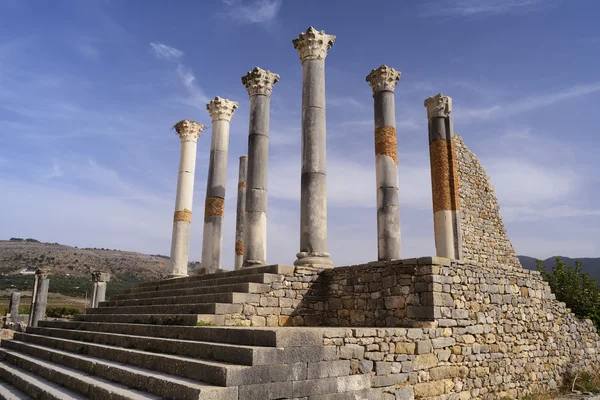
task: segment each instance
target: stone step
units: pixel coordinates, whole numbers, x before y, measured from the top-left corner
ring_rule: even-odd
[[[209,342],[174,339],[98,332],[38,327],[27,327],[27,334],[41,335],[47,337],[94,343],[159,353],[179,355],[194,358],[221,361],[244,365],[266,365],[278,362],[278,353],[283,351],[273,347],[265,347],[238,345]],[[23,340],[19,334],[16,339]]]
[[[0,379],[0,399],[9,400],[29,400],[33,398],[22,392],[12,385]],[[0,362],[0,369],[4,364]],[[14,370],[14,367],[8,367]]]
[[[224,292],[184,295],[173,295],[169,292],[154,292],[155,296],[150,297],[122,300],[113,300],[101,303],[99,308],[136,306],[141,305],[150,305],[163,304],[161,305],[176,304],[203,303],[238,303],[245,302],[258,304],[261,296],[255,292]]]
[[[226,294],[220,298],[221,302],[199,301],[205,299],[193,299],[197,301],[190,303],[161,304],[122,306],[114,307],[90,308],[86,309],[87,315],[102,314],[172,314],[175,316],[177,314],[215,314],[219,315],[228,314],[241,314],[244,306],[238,295],[244,295],[237,293],[235,294]],[[206,297],[211,295],[202,295]],[[234,302],[235,300],[236,304],[230,304]]]
[[[43,327],[123,334],[210,342],[235,344],[253,346],[282,347],[296,347],[319,346],[323,344],[323,328],[286,327],[274,328],[264,328],[185,326],[153,325],[75,321],[39,321],[38,326]]]
[[[150,324],[173,326],[183,325],[184,326],[194,326],[199,323],[204,322],[214,323],[216,325],[224,325],[224,315],[202,314],[180,314],[176,315],[170,314],[80,314],[74,316],[74,321],[100,322],[117,323]],[[41,320],[38,324],[41,326]]]
[[[229,271],[211,274],[181,278],[168,279],[159,281],[141,283],[132,288],[125,291],[124,293],[129,293],[139,288],[156,288],[151,290],[155,290],[159,287],[164,287],[191,282],[196,282],[214,279],[237,277],[250,275],[263,274],[292,275],[296,267],[283,265],[270,265],[268,266],[245,268],[234,271]],[[240,283],[238,282],[230,282],[233,283]]]
[[[120,333],[109,333],[67,329],[40,327],[28,327],[26,333],[50,337],[102,344],[146,351],[178,355],[201,359],[220,361],[244,365],[259,365],[282,364],[301,362],[315,363],[316,362],[336,360],[338,358],[336,350],[333,346],[313,345],[308,345],[300,347],[273,347],[240,345],[210,342],[132,335]]]
[[[226,388],[212,385],[147,369],[143,367],[134,367],[96,357],[63,351],[29,343],[13,340],[8,343],[3,342],[0,351],[10,351],[22,357],[28,357],[41,366],[48,366],[53,369],[66,371],[75,378],[84,377],[95,379],[101,383],[105,383],[107,379],[116,382],[110,385],[118,387],[129,387],[143,390],[142,398],[147,399],[165,398],[170,399],[194,399],[205,398],[219,400],[231,400],[238,399],[237,388]],[[6,350],[5,345],[12,349]]]
[[[142,292],[138,292],[130,294],[114,296],[109,300],[105,302],[101,302],[100,306],[113,304],[118,301],[159,297],[185,296],[190,295],[197,295],[228,292],[255,293],[264,293],[273,289],[269,283],[255,282],[244,282],[224,285],[196,286],[187,288],[175,289],[165,289]],[[257,275],[263,280],[271,280],[262,275]]]
[[[134,298],[141,293],[167,292],[184,289],[191,289],[203,287],[214,287],[245,283],[255,283],[270,284],[274,282],[282,282],[285,276],[277,274],[257,274],[259,275],[254,275],[220,278],[215,280],[193,281],[180,281],[167,285],[133,288],[130,291],[122,293],[111,298],[110,300],[116,300]]]
[[[43,336],[24,334],[20,334],[18,338],[28,341],[13,340],[1,343],[2,346],[38,357],[59,361],[65,360],[66,367],[76,367],[77,360],[65,357],[65,352],[108,360],[133,366],[150,369],[154,371],[191,379],[219,386],[234,386],[256,384],[256,383],[286,381],[298,374],[306,373],[307,363],[276,365],[244,366],[235,364],[214,361],[200,360],[180,356],[154,353],[138,350],[74,341],[65,339],[49,338]]]
[[[76,369],[63,367],[46,361],[44,359],[14,351],[12,344],[17,342],[13,340],[1,341],[0,359],[22,370],[28,371],[36,375],[68,389],[59,388],[54,385],[44,385],[48,398],[43,391],[40,396],[34,395],[35,398],[70,399],[127,400],[160,399],[143,392],[131,389],[123,385],[110,382],[105,379],[82,373]],[[40,380],[36,377],[28,375],[27,379],[28,383],[39,387],[46,382]],[[78,392],[84,396],[77,396],[69,391]]]
[[[60,400],[84,400],[88,398],[77,393],[68,390],[55,383],[51,382],[32,373],[4,361],[0,361],[0,376],[3,380],[8,381],[24,395],[23,399]],[[6,350],[0,348],[0,360],[5,360]],[[12,398],[2,393],[0,393],[7,399]]]

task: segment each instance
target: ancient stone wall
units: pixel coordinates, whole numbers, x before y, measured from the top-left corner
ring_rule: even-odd
[[[499,210],[498,202],[486,173],[476,156],[466,147],[461,137],[455,134],[453,139],[457,157],[457,165],[459,180],[459,193],[461,212],[461,225],[463,260],[484,263],[488,265],[506,265],[514,267],[521,267],[515,251],[507,235]]]

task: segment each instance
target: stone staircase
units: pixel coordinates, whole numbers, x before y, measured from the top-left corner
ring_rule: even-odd
[[[259,294],[272,289],[272,283],[282,281],[285,273],[293,272],[293,267],[267,266],[200,276],[142,284],[105,302],[70,321],[40,321],[39,327],[28,327],[25,333],[15,333],[14,340],[2,340],[0,344],[0,398],[13,399],[211,399],[360,399],[381,398],[381,391],[371,390],[371,375],[351,375],[349,361],[339,361],[335,346],[324,346],[322,328],[268,328],[233,326],[195,326],[201,321],[222,325],[226,318],[243,313],[244,303],[257,301]]]

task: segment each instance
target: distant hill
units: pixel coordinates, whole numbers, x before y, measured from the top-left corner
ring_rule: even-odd
[[[24,240],[16,240],[0,240],[0,291],[10,287],[30,286],[24,282],[33,281],[33,275],[20,273],[25,270],[31,273],[38,267],[50,268],[51,274],[51,289],[61,282],[60,293],[70,293],[69,286],[82,286],[86,282],[91,282],[91,271],[98,269],[111,272],[111,286],[118,286],[118,282],[131,284],[137,282],[159,280],[167,277],[166,266],[169,257],[161,255],[149,255],[132,252],[106,249],[90,248],[79,248],[53,243],[41,243],[32,239]]]
[[[593,278],[600,282],[600,258],[573,258],[562,256],[554,256],[541,261],[548,271],[549,270],[556,265],[556,257],[560,258],[568,265],[574,265],[576,259],[582,263],[582,270],[587,273]],[[528,256],[518,256],[519,259],[524,268],[532,270],[536,270],[536,259]]]

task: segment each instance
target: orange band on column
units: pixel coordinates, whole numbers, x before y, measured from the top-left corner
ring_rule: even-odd
[[[176,211],[174,214],[174,222],[187,222],[191,223],[192,214],[192,210],[185,209],[181,211]]]
[[[458,192],[458,180],[456,167],[454,146],[451,141],[441,140],[434,140],[430,145],[431,178],[432,182],[433,211],[451,210],[455,211],[460,210]]]
[[[397,148],[397,142],[396,129],[393,127],[385,126],[383,127],[377,127],[375,130],[375,151],[376,155],[386,155],[392,158],[395,164],[398,165]]]
[[[224,216],[224,199],[216,197],[207,197],[205,204],[205,219],[212,216]]]
[[[236,241],[235,246],[235,254],[239,256],[242,256],[244,252],[244,242],[240,241]]]

